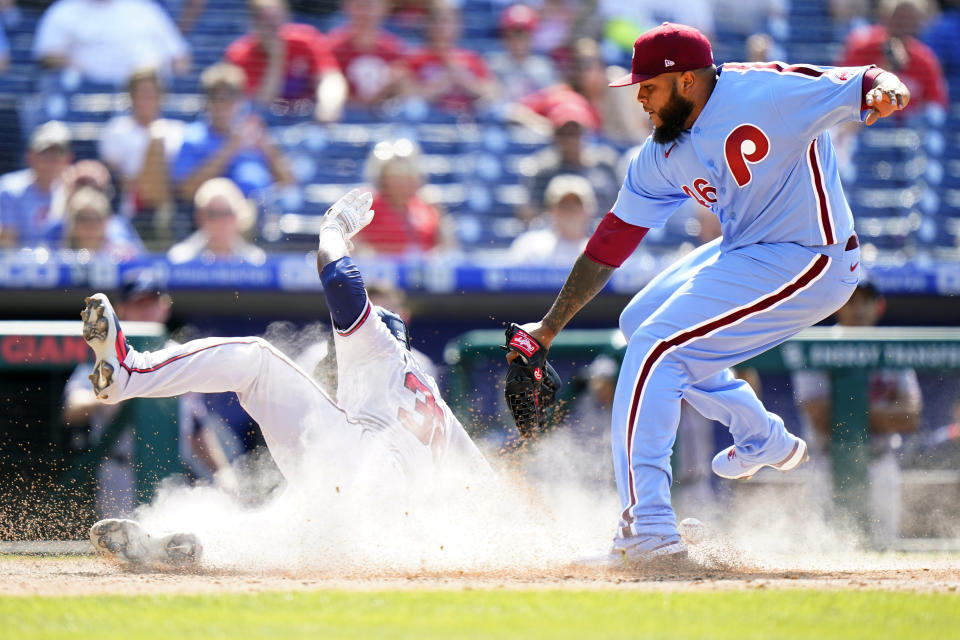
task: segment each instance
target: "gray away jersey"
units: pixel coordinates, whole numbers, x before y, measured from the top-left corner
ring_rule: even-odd
[[[870,67],[843,68],[777,63],[724,63],[713,92],[692,128],[674,142],[661,145],[648,138],[631,164],[612,213],[629,224],[659,229],[689,196],[710,209],[721,221],[724,251],[756,243],[790,242],[810,247],[844,242],[854,231],[852,215],[841,188],[835,153],[827,129],[844,122],[861,120],[862,77]]]

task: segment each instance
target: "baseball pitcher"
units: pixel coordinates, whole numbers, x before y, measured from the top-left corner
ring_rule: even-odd
[[[726,479],[748,478],[766,465],[788,472],[806,459],[806,443],[786,430],[782,418],[766,410],[748,384],[735,378],[728,368],[768,349],[835,312],[851,295],[858,281],[860,256],[850,208],[844,198],[828,129],[843,122],[864,120],[868,125],[906,106],[910,93],[896,75],[874,67],[834,68],[779,63],[727,64],[715,68],[709,41],[694,27],[665,23],[642,34],[635,43],[631,72],[610,86],[635,86],[638,103],[650,117],[655,130],[631,162],[616,203],[597,229],[543,320],[521,327],[545,349],[571,318],[604,287],[613,271],[636,249],[648,229],[661,227],[688,197],[709,208],[721,221],[722,237],[691,252],[653,279],[625,308],[618,322],[628,344],[615,395],[612,423],[613,458],[621,506],[611,557],[631,562],[686,555],[670,500],[670,459],[683,398],[705,416],[728,425],[735,444],[713,458],[713,471]]]

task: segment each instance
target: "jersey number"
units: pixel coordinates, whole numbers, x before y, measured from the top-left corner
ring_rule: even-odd
[[[727,137],[724,144],[724,152],[726,163],[739,187],[744,187],[752,181],[752,175],[749,164],[756,164],[768,156],[770,151],[770,141],[766,134],[757,126],[750,124],[744,124],[735,128]]]
[[[405,377],[404,386],[415,395],[414,410],[415,414],[402,407],[398,408],[398,421],[422,443],[431,448],[435,460],[438,460],[443,451],[445,442],[445,420],[443,410],[438,404],[433,394],[425,383],[412,372],[407,372]]]
[[[684,184],[682,187],[683,191],[690,197],[695,199],[702,206],[709,208],[710,204],[717,202],[716,192],[716,188],[710,185],[706,179],[698,178],[693,181],[693,189]]]

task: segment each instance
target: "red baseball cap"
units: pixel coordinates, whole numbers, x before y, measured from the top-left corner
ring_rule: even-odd
[[[635,41],[631,72],[608,85],[612,87],[626,86],[647,80],[663,73],[687,71],[711,66],[713,62],[712,50],[709,40],[697,29],[689,26],[666,22],[641,34]]]
[[[549,109],[546,116],[556,130],[569,123],[575,123],[585,129],[599,129],[599,123],[596,117],[591,111],[589,105],[584,98],[579,100],[569,100],[556,104]]]
[[[533,31],[537,25],[538,21],[538,17],[535,11],[527,5],[517,4],[509,7],[501,13],[499,24],[501,30],[506,31],[520,30],[521,31]]]

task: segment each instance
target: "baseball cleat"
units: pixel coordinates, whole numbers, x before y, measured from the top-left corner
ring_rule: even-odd
[[[84,339],[94,352],[96,357],[93,372],[89,377],[97,399],[108,400],[120,370],[120,365],[128,349],[115,312],[106,295],[98,293],[84,299],[86,306],[80,313],[83,323],[82,334]]]
[[[582,559],[579,564],[592,568],[642,570],[666,570],[690,568],[694,566],[688,559],[687,548],[678,534],[671,536],[640,536],[628,538],[616,538],[609,553],[601,556],[595,556]]]
[[[95,523],[90,530],[90,539],[98,553],[135,566],[155,566],[177,568],[185,568],[197,565],[202,557],[202,546],[195,535],[187,533],[177,533],[155,536],[148,533],[135,521],[124,519],[106,519]]]
[[[768,466],[783,472],[790,471],[809,459],[807,445],[803,439],[790,435],[794,440],[794,445],[790,455],[776,463],[760,463],[746,462],[737,454],[735,444],[721,451],[713,458],[712,469],[715,474],[726,479],[751,479],[763,466]]]
[[[361,192],[357,189],[353,189],[339,199],[327,210],[322,219],[321,226],[321,232],[326,229],[333,228],[339,231],[345,242],[349,244],[352,238],[372,221],[375,212],[370,209],[374,198],[370,192]]]

